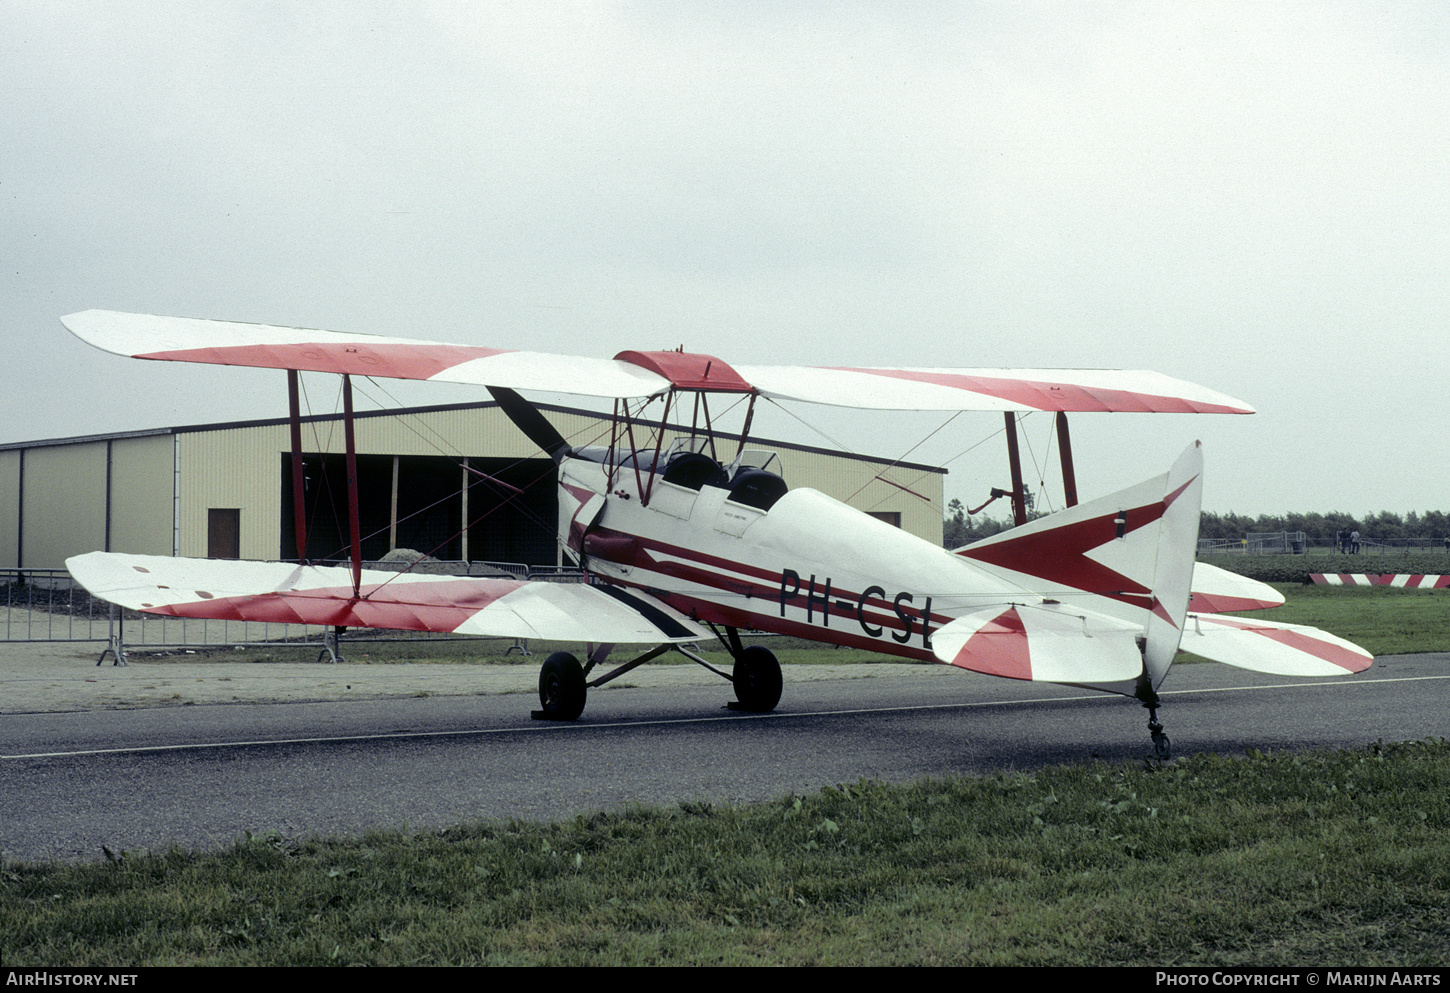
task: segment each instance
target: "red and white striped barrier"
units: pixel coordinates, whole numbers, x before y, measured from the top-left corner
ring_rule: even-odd
[[[1311,574],[1312,581],[1318,585],[1343,586],[1386,586],[1408,588],[1450,588],[1450,576],[1442,575],[1402,574]]]

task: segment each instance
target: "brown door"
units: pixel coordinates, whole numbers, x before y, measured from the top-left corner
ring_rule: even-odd
[[[208,558],[235,559],[239,558],[239,509],[221,509],[213,508],[208,510]]]

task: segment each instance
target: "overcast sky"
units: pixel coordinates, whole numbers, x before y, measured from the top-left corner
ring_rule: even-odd
[[[1450,12],[1436,3],[301,3],[9,2],[0,5],[0,370],[0,443],[286,413],[282,374],[131,361],[90,349],[60,327],[59,316],[92,308],[360,331],[596,356],[681,345],[741,364],[1149,368],[1208,386],[1257,406],[1256,416],[1076,415],[1072,435],[1085,499],[1160,473],[1197,437],[1206,445],[1205,509],[1221,512],[1450,510],[1446,391],[1450,376]],[[949,466],[947,494],[974,505],[1007,479],[999,415],[961,415],[909,458]],[[795,412],[855,451],[897,457],[944,419],[799,408]],[[408,404],[482,399],[477,391],[392,383]],[[826,444],[777,414],[760,431]],[[1047,443],[1048,414],[1024,425],[1039,460]]]

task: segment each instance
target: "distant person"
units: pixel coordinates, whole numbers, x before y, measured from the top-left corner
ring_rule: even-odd
[[[1350,539],[1350,554],[1358,554],[1360,551],[1360,532],[1356,529],[1351,532]]]
[[[1342,529],[1336,531],[1335,540],[1335,549],[1337,553],[1344,553],[1347,549],[1346,532]]]
[[[1444,539],[1444,543],[1445,551],[1450,555],[1450,535],[1447,535]]]

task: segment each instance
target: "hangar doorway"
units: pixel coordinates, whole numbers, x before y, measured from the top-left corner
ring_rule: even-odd
[[[556,564],[557,468],[550,459],[469,458],[464,460],[441,456],[357,455],[362,559],[375,562],[393,548],[409,548],[442,560],[495,561],[545,565]],[[348,558],[346,463],[345,455],[310,453],[303,455],[308,536],[306,554],[309,561],[342,561]],[[296,560],[291,455],[281,454],[281,519],[279,550],[281,559]],[[520,496],[469,470],[473,469],[524,491]]]

